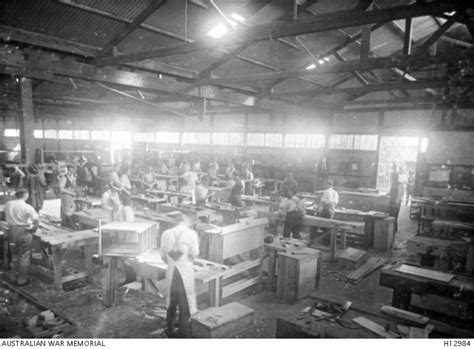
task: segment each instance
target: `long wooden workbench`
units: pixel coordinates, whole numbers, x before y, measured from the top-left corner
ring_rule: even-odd
[[[468,311],[472,316],[474,309],[474,279],[470,277],[466,277],[412,266],[405,264],[386,268],[381,271],[379,285],[393,289],[392,306],[406,310],[410,310],[412,294],[424,295],[428,294],[451,299],[467,303]]]
[[[77,231],[69,230],[65,228],[56,226],[46,223],[41,223],[40,228],[33,236],[34,240],[38,240],[42,253],[43,258],[42,262],[38,261],[43,266],[51,267],[52,271],[51,275],[45,275],[52,278],[56,287],[61,287],[63,283],[84,278],[89,278],[92,273],[92,257],[93,249],[97,247],[98,243],[98,233],[91,230]],[[84,257],[83,263],[84,267],[84,271],[79,272],[63,266],[66,254],[70,249],[83,249]]]

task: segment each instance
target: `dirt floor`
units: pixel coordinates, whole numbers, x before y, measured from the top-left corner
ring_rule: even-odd
[[[77,325],[76,330],[67,336],[73,337],[128,338],[160,338],[164,327],[163,308],[164,300],[153,294],[135,290],[120,289],[117,306],[110,308],[105,308],[102,302],[100,279],[100,266],[95,266],[94,280],[89,284],[71,291],[57,290],[49,283],[38,277],[32,278],[32,283],[21,288],[50,309],[59,313]],[[390,304],[392,291],[378,285],[380,269],[369,275],[359,285],[351,285],[345,281],[345,275],[350,271],[334,263],[328,262],[328,253],[322,253],[320,288],[313,293],[318,297],[356,302],[377,310],[383,304]],[[300,309],[299,303],[292,305],[277,298],[274,292],[264,291],[259,293],[251,289],[229,298],[227,302],[236,301],[255,309],[255,322],[252,329],[238,336],[248,338],[275,338],[276,316]],[[402,260],[407,257],[406,248],[406,239],[416,233],[416,222],[408,220],[408,207],[402,206],[399,222],[400,231],[396,236],[394,248],[390,251],[379,255],[386,257],[390,262]],[[14,319],[24,321],[31,317],[31,309],[27,309],[26,302],[21,299],[13,306],[7,302],[6,308]],[[0,289],[0,301],[5,295],[5,284]],[[76,263],[81,256],[76,256],[70,263]],[[369,254],[374,255],[376,251],[370,250]],[[7,280],[9,275],[3,275]]]

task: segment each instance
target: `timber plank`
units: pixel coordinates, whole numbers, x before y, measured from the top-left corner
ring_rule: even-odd
[[[451,281],[455,276],[452,274],[437,271],[423,268],[416,267],[404,264],[397,268],[398,271],[404,273],[418,276],[430,279],[447,283]]]
[[[357,284],[366,276],[383,265],[387,260],[386,258],[375,256],[377,257],[372,257],[365,263],[357,269],[346,276],[347,280],[352,284]]]
[[[352,319],[352,321],[372,332],[380,336],[381,337],[394,339],[392,338],[398,338],[393,334],[391,333],[386,331],[382,326],[364,317],[361,316],[356,318]]]

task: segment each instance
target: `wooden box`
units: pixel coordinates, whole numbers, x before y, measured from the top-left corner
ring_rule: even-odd
[[[318,287],[319,275],[319,251],[309,248],[303,248],[295,251],[278,254],[278,265],[279,267],[277,279],[277,296],[278,296],[292,303],[309,295]]]
[[[212,307],[202,311],[192,316],[192,335],[196,338],[230,338],[246,330],[252,326],[254,310],[237,302],[233,302],[220,307]]]
[[[144,253],[158,246],[159,232],[159,224],[155,222],[113,222],[102,226],[99,230],[100,248],[98,253],[106,256],[129,257],[135,257]]]
[[[355,269],[362,265],[367,259],[367,255],[365,251],[364,251],[349,247],[341,252],[338,256],[337,260],[339,265]]]
[[[382,220],[376,220],[374,227],[373,246],[375,250],[380,251],[387,251],[391,249],[393,244],[394,236],[394,217],[388,217]]]

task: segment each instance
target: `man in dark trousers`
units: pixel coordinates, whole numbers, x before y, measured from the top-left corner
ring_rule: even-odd
[[[15,199],[7,202],[5,206],[5,217],[9,227],[8,237],[10,244],[13,244],[12,251],[12,257],[14,266],[14,270],[16,274],[16,284],[21,287],[29,282],[29,271],[31,260],[31,254],[33,235],[39,225],[39,216],[33,207],[26,203],[29,195],[27,189],[18,189],[15,195]]]

